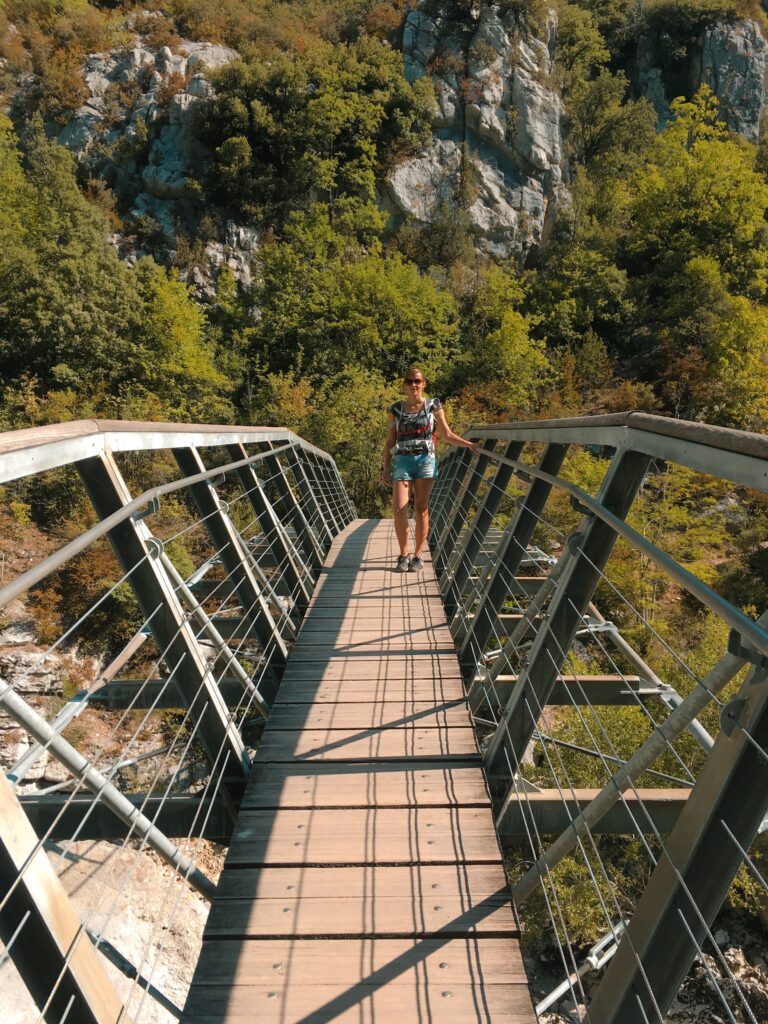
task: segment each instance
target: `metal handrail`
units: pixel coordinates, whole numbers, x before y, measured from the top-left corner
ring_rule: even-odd
[[[124,1010],[88,937],[91,909],[80,918],[48,862],[44,842],[89,839],[141,840],[136,857],[148,846],[173,868],[168,884],[191,886],[210,900],[215,888],[184,841],[207,836],[227,841],[251,762],[243,723],[267,716],[326,551],[355,515],[332,456],[285,429],[275,428],[87,420],[0,434],[0,483],[7,483],[66,466],[74,467],[100,521],[0,589],[0,609],[106,537],[123,572],[13,683],[0,680],[0,710],[27,733],[34,744],[6,778],[0,775],[0,922],[4,944],[44,1017],[108,1024],[124,1018]],[[98,607],[122,586],[130,588],[144,620],[137,634],[99,676],[123,688],[113,707],[126,713],[110,717],[112,738],[131,708],[140,712],[120,746],[133,747],[157,710],[170,705],[184,712],[171,739],[146,754],[155,770],[146,793],[123,793],[114,774],[126,759],[113,763],[105,742],[86,758],[61,732],[99,693],[86,687],[49,720],[16,690],[18,683],[52,654],[82,637]],[[189,550],[203,560],[185,581],[148,525],[160,509],[160,498],[184,492],[190,495],[183,528],[175,536],[199,529]],[[114,454],[171,450],[182,476],[132,496]],[[55,757],[71,776],[66,792],[52,792],[41,805],[18,785],[32,763],[44,754]],[[136,682],[114,679],[134,658],[146,634],[156,641],[151,667]],[[224,448],[230,461],[207,468],[198,450]],[[238,496],[222,500],[216,487],[229,474],[235,474]],[[215,564],[214,589],[199,600],[194,589]],[[201,777],[193,743],[203,751],[208,767]],[[187,775],[183,792],[173,791],[183,766]],[[8,930],[5,926],[21,906],[25,915]],[[256,549],[249,544],[255,530],[266,540]],[[41,964],[36,949],[58,950]],[[123,969],[139,979],[141,974],[124,960]],[[247,515],[234,515],[233,504],[239,501]]]
[[[607,509],[599,502],[576,485],[544,472],[533,466],[491,452],[488,456],[495,463],[511,466],[527,476],[545,481],[557,489],[567,493],[588,511],[608,525],[611,529],[644,553],[652,561],[704,605],[724,619],[735,631],[752,640],[758,650],[768,657],[768,632],[750,619],[645,537]],[[768,438],[766,444],[766,458],[768,458]],[[0,592],[0,606],[2,606],[2,592]]]
[[[756,622],[625,520],[649,472],[668,463],[768,493],[768,436],[632,412],[601,416],[471,426],[466,436],[484,443],[477,464],[463,453],[449,455],[434,492],[431,539],[434,563],[454,637],[459,644],[470,704],[483,735],[483,758],[497,797],[497,825],[502,839],[523,824],[533,863],[512,887],[513,898],[523,902],[541,885],[551,914],[552,870],[570,850],[580,857],[600,894],[590,855],[600,860],[593,833],[615,807],[613,831],[652,834],[665,850],[640,901],[642,907],[600,965],[606,972],[590,999],[580,986],[584,971],[573,962],[555,996],[569,994],[596,1024],[632,1024],[660,1020],[705,938],[712,942],[712,921],[741,862],[757,870],[746,853],[768,810],[768,612]],[[605,621],[592,602],[606,567],[619,537],[731,629],[727,651],[702,679],[691,671],[696,686],[685,700],[660,678],[613,624]],[[648,713],[650,736],[629,760],[621,760],[603,725],[590,727],[579,705],[628,703],[619,691],[585,692],[576,669],[568,669],[569,653],[577,637],[594,643],[599,657],[607,658],[601,636],[628,661],[671,714],[658,722]],[[687,728],[708,753],[704,766],[681,806],[668,844],[663,841],[646,793],[635,788],[638,780]],[[537,725],[548,704],[569,703],[596,749],[578,748],[601,759],[607,781],[601,790],[578,791],[569,773],[561,785],[557,773],[559,740]],[[538,525],[547,526],[547,503],[555,492],[567,494],[582,523],[567,536],[559,535],[560,557],[547,566],[539,560],[538,588],[529,591],[515,580]],[[560,792],[559,825],[546,828],[536,818],[549,799],[538,792],[535,801],[521,769],[537,737],[548,769]],[[608,468],[595,496],[562,475],[559,468],[571,447],[608,459]],[[490,529],[513,476],[528,485],[507,527],[493,540]],[[722,730],[714,741],[695,717],[712,701],[720,706]],[[750,668],[737,698],[724,703],[717,696],[744,668]],[[675,654],[628,601],[641,626],[671,654]],[[554,694],[558,678],[575,684]],[[518,615],[501,614],[510,599]],[[722,969],[732,982],[727,963],[719,956]],[[551,920],[555,936],[563,923]],[[757,875],[767,893],[768,880]]]
[[[467,434],[477,440],[497,439],[607,447],[617,450],[632,450],[644,453],[655,459],[668,460],[680,465],[758,489],[768,489],[768,437],[761,434],[641,413],[635,412],[555,420],[545,420],[472,426]]]
[[[335,462],[329,454],[284,428],[157,423],[153,422],[100,420],[92,419],[11,431],[0,435],[0,483],[68,465],[103,452],[152,451],[186,446],[203,447],[218,447],[234,443],[282,442],[297,445],[336,468]]]
[[[215,479],[241,468],[252,465],[269,457],[286,453],[299,445],[299,440],[275,449],[233,462],[159,486],[147,490],[114,513],[98,523],[18,577],[10,584],[0,590],[0,609],[41,581],[72,558],[88,548],[92,543],[108,534],[113,529],[145,508],[155,505],[161,497],[184,489],[195,484]]]

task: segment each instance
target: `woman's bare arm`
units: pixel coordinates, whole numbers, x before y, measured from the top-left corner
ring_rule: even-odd
[[[449,427],[443,409],[434,410],[434,415],[437,429],[441,437],[448,443],[455,446],[469,448],[477,455],[480,451],[480,444],[467,440],[456,434]]]
[[[391,478],[391,463],[392,455],[391,450],[395,444],[397,439],[397,435],[395,417],[391,414],[388,419],[388,427],[384,446],[383,455],[381,480],[384,485],[389,485]]]

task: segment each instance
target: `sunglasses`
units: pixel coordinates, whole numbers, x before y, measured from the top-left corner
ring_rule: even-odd
[[[423,379],[416,379],[407,378],[403,381],[407,385],[417,385],[425,383]]]

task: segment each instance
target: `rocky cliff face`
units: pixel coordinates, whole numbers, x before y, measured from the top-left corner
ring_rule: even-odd
[[[524,256],[546,241],[558,206],[568,202],[564,109],[553,73],[558,21],[553,11],[536,35],[487,3],[461,15],[448,0],[420,0],[406,18],[402,40],[404,75],[411,81],[429,75],[436,93],[432,143],[425,151],[398,164],[380,192],[392,228],[410,218],[425,223],[437,217],[443,202],[463,206],[478,249],[499,257]],[[234,50],[213,43],[182,41],[175,51],[151,48],[137,35],[130,49],[89,55],[82,70],[89,98],[57,136],[96,177],[104,180],[121,197],[126,229],[115,234],[115,244],[127,260],[148,252],[166,261],[175,259],[180,240],[194,233],[200,214],[189,181],[200,176],[209,158],[192,128],[195,106],[213,94],[209,73],[239,56]],[[655,104],[662,125],[668,119],[670,99],[706,83],[714,90],[729,127],[755,142],[768,96],[768,45],[756,21],[712,25],[686,44],[684,57],[664,55],[661,40],[650,33],[638,43],[631,72],[635,93],[645,95]],[[254,229],[229,221],[196,255],[187,274],[202,296],[209,294],[218,268],[228,266],[247,285],[259,238]],[[15,102],[23,107],[25,91],[22,87]]]
[[[89,98],[56,136],[92,174],[114,189],[128,208],[124,218],[125,230],[116,233],[113,240],[122,257],[130,261],[149,252],[164,261],[175,259],[179,238],[194,232],[196,217],[190,180],[206,168],[209,157],[193,129],[194,106],[213,95],[209,74],[240,56],[235,50],[217,44],[182,40],[174,53],[166,46],[150,50],[137,35],[131,49],[89,55],[82,70]],[[255,229],[229,221],[221,227],[218,240],[210,241],[204,246],[202,265],[185,272],[203,296],[209,291],[219,268],[227,265],[244,285],[250,283],[252,262],[258,239]],[[24,103],[24,90],[16,98],[17,106]]]
[[[669,101],[684,90],[690,96],[703,84],[709,86],[719,100],[721,116],[731,129],[753,142],[758,140],[761,115],[768,99],[768,44],[757,22],[746,20],[731,24],[720,23],[706,29],[686,47],[686,55],[674,64],[663,66],[659,53],[658,41],[649,37],[642,39],[638,47],[635,76],[639,89],[654,104],[662,125],[669,119]]]
[[[403,36],[404,72],[409,81],[430,74],[436,90],[434,141],[427,151],[401,163],[390,177],[387,191],[393,220],[407,216],[428,222],[441,201],[462,196],[479,249],[499,257],[524,252],[542,242],[563,184],[562,104],[552,80],[552,53],[556,24],[552,13],[542,38],[518,32],[511,18],[502,18],[495,9],[485,6],[469,25],[455,24],[447,4],[440,13],[430,14],[421,6],[408,15]]]

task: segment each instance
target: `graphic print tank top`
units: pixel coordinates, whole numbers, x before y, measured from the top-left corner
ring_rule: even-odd
[[[393,449],[393,454],[434,454],[436,428],[434,412],[443,406],[438,398],[427,398],[420,409],[414,412],[405,411],[405,401],[395,402],[388,410],[395,418],[397,437],[396,443]]]

